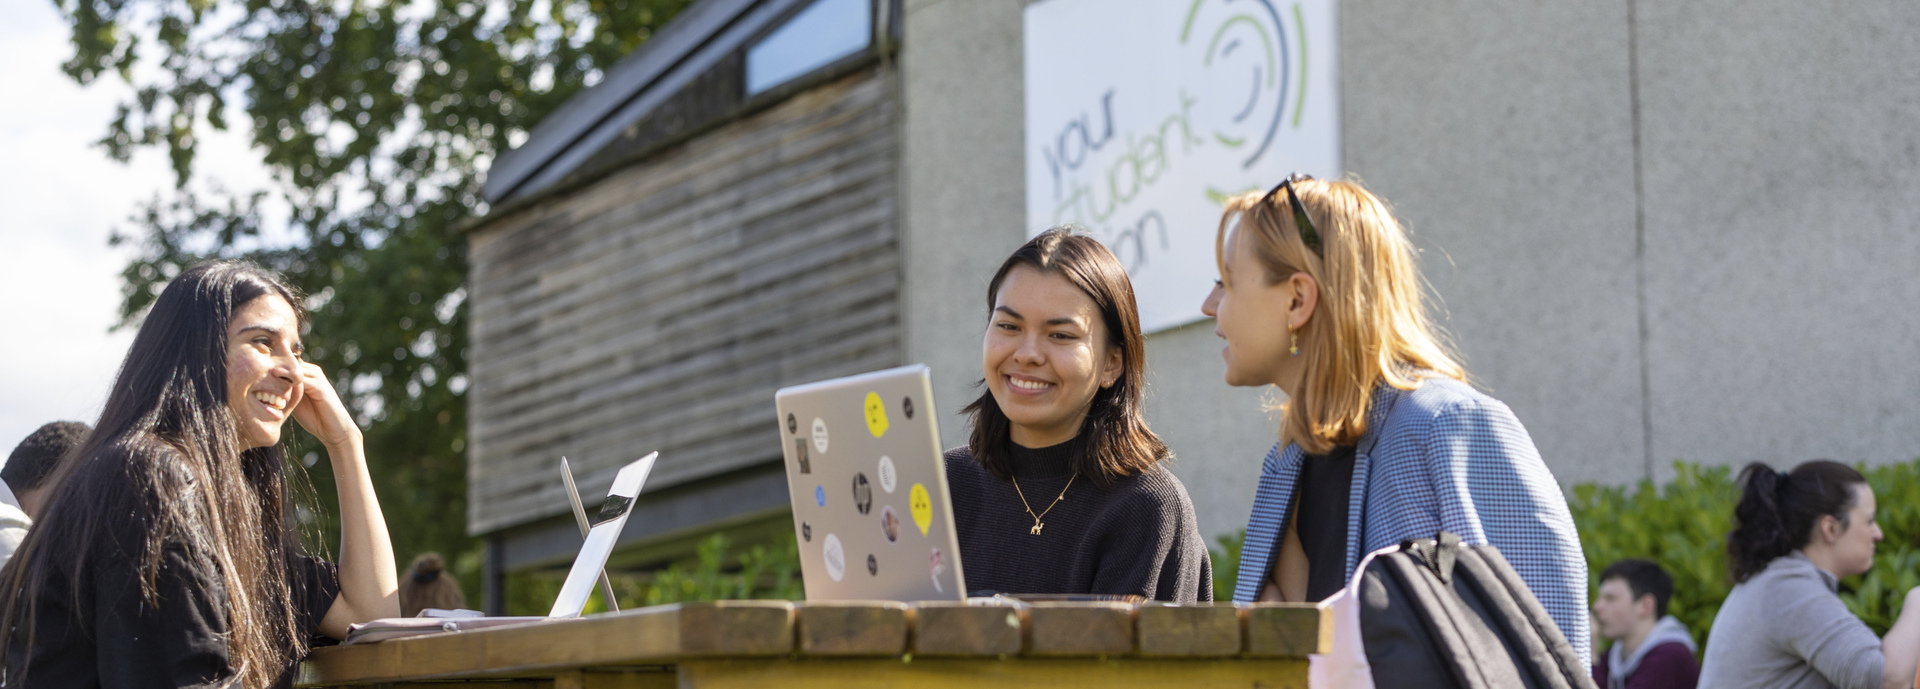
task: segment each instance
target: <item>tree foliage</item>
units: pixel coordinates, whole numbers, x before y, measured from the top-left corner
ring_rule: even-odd
[[[480,193],[486,167],[537,122],[642,42],[692,0],[53,0],[72,29],[73,55],[63,70],[82,85],[104,78],[124,79],[135,95],[120,106],[100,144],[108,155],[124,162],[137,149],[165,151],[175,176],[175,189],[139,207],[113,240],[139,249],[123,273],[122,324],[135,323],[168,280],[196,262],[217,257],[248,258],[281,272],[310,295],[309,358],[325,368],[365,429],[370,463],[400,558],[428,549],[445,552],[473,591],[476,546],[465,536],[466,251],[461,226],[487,210]],[[195,170],[195,144],[211,132],[243,127],[273,180],[271,189],[231,193]],[[333,534],[332,482],[328,465],[310,443],[296,453],[308,461],[321,508],[305,520]]]

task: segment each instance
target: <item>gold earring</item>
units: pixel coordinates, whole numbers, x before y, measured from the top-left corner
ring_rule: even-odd
[[[1297,331],[1290,331],[1290,356],[1298,356],[1299,352],[1297,335]]]

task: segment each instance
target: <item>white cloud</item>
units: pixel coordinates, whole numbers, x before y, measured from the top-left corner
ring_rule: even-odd
[[[94,421],[133,332],[107,332],[117,318],[119,272],[128,257],[127,248],[110,249],[106,242],[113,228],[124,227],[136,204],[170,188],[173,176],[163,155],[141,152],[128,166],[112,162],[95,145],[128,89],[113,76],[82,89],[58,69],[71,54],[66,27],[50,2],[0,2],[0,93],[9,94],[0,107],[0,195],[0,331],[0,458],[40,424],[55,420]],[[197,150],[197,167],[236,191],[268,187],[269,178],[248,149],[243,132],[232,132],[203,138]]]

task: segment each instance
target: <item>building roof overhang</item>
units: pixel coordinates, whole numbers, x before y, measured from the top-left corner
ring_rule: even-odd
[[[701,0],[686,9],[630,55],[608,68],[602,81],[578,93],[535,126],[523,144],[498,156],[487,173],[482,195],[491,206],[536,194],[567,178],[634,123],[643,119],[699,76],[733,52],[741,49],[808,0]]]

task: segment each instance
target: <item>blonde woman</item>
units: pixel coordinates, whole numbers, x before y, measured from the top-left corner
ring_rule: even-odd
[[[1522,425],[1505,405],[1466,384],[1466,373],[1443,343],[1422,304],[1422,285],[1409,239],[1384,202],[1353,181],[1323,181],[1296,174],[1266,193],[1252,192],[1228,201],[1216,245],[1221,278],[1203,306],[1225,341],[1226,382],[1236,386],[1276,386],[1287,395],[1279,441],[1265,458],[1238,574],[1234,600],[1319,601],[1343,586],[1365,553],[1443,530],[1499,548],[1582,657],[1589,658],[1589,621],[1585,610],[1586,566],[1565,498]]]

